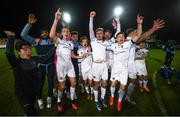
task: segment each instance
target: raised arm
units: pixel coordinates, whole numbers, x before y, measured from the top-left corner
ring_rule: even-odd
[[[115,29],[116,27],[116,32],[114,36],[115,38],[117,34],[117,33],[121,32],[121,26],[119,18],[119,16],[117,16],[113,19],[113,23],[112,24]]]
[[[112,27],[113,26],[115,30],[116,28],[116,31],[113,37],[111,37],[111,42],[115,43],[116,41],[115,36],[116,38],[117,33],[121,32],[121,26],[119,18],[119,16],[117,16],[113,19],[112,23]]]
[[[93,20],[96,14],[96,12],[95,11],[91,11],[90,13],[89,26],[89,32],[90,38],[92,41],[95,37],[95,34],[93,28]]]
[[[34,14],[29,14],[28,21],[28,22],[23,29],[21,33],[21,37],[24,38],[22,39],[32,44],[33,45],[35,45],[36,44],[35,40],[36,39],[28,34],[31,27],[36,21],[38,19],[36,19]]]
[[[59,19],[60,21],[61,15],[60,8],[56,11],[54,21],[51,28],[49,35],[49,37],[55,41],[56,41],[57,37],[56,39],[56,30]]]
[[[55,46],[53,46],[47,53],[42,55],[34,56],[35,61],[38,63],[43,63],[47,61],[52,57],[54,56],[55,50]]]
[[[137,31],[133,36],[132,34],[132,38],[131,36],[133,42],[139,41],[138,40],[140,37],[142,33],[142,28],[143,18],[144,20],[143,16],[139,16],[138,14],[137,19]]]
[[[6,47],[5,51],[7,59],[8,59],[8,61],[12,67],[15,67],[17,63],[17,59],[14,52],[14,42],[15,36],[14,38],[15,35],[16,34],[10,31],[4,31],[4,32],[7,36],[7,40]]]
[[[162,20],[158,19],[154,21],[152,28],[151,28],[143,34],[141,35],[138,41],[138,42],[143,41],[146,39],[147,39],[147,37],[151,36],[154,32],[164,27],[165,25],[165,24],[164,20]]]

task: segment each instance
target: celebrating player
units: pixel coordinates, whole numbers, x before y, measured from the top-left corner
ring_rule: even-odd
[[[142,32],[142,27],[143,17],[141,16],[137,16],[137,20],[138,28],[137,33],[134,35],[132,35],[131,39],[127,40],[125,40],[125,36],[123,32],[120,32],[116,35],[117,43],[115,43],[108,47],[107,49],[112,50],[114,52],[114,56],[112,72],[111,77],[111,85],[110,89],[111,93],[111,96],[109,101],[111,106],[113,105],[114,101],[114,95],[116,83],[116,81],[120,82],[119,92],[119,96],[118,100],[117,109],[119,111],[121,111],[122,105],[121,101],[122,101],[125,91],[125,87],[127,83],[128,77],[128,68],[129,52],[131,47],[139,38]]]
[[[93,80],[92,69],[92,60],[91,49],[88,45],[88,41],[87,37],[83,36],[81,38],[81,48],[79,48],[77,53],[78,53],[79,56],[83,56],[85,55],[86,57],[82,59],[79,59],[81,70],[82,77],[84,81],[85,90],[87,94],[87,98],[88,100],[91,99],[92,101],[93,97],[93,83],[92,78]],[[89,88],[90,86],[90,90]]]
[[[67,75],[69,79],[71,84],[70,91],[71,105],[74,110],[78,109],[78,105],[75,103],[74,98],[75,92],[76,80],[74,68],[71,60],[71,56],[73,58],[79,59],[77,58],[82,58],[75,55],[74,54],[72,50],[73,50],[73,45],[71,41],[69,40],[70,36],[70,29],[67,27],[63,27],[61,30],[61,37],[63,38],[56,38],[56,29],[59,19],[60,21],[61,15],[60,9],[59,8],[55,14],[55,18],[52,26],[50,32],[50,38],[51,38],[57,43],[56,56],[57,57],[56,64],[56,70],[58,81],[58,92],[57,103],[58,101],[57,108],[59,112],[63,111],[63,107],[61,101],[63,91],[65,87],[66,79],[66,75]]]

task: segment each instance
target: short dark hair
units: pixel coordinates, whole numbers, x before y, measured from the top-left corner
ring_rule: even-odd
[[[116,34],[116,39],[119,34],[123,34],[125,37],[125,33],[124,32],[120,32]]]
[[[77,31],[73,31],[72,30],[71,35],[75,34],[73,35],[78,35],[78,32]]]
[[[18,52],[19,51],[22,49],[22,46],[28,46],[26,45],[31,46],[31,44],[25,41],[19,39],[19,41],[18,39],[15,44],[15,48]]]
[[[64,29],[65,27],[65,29],[69,29],[70,32],[70,27],[68,26],[63,26],[61,29],[61,33],[63,28]]]
[[[86,42],[89,42],[88,38],[85,36],[81,36],[80,41],[81,43],[83,39],[84,41],[84,39],[88,41]]]
[[[47,28],[43,27],[44,28],[40,28],[39,30],[40,34],[42,31],[46,31],[49,32]]]
[[[107,29],[106,28],[105,32],[110,32],[108,33],[112,34],[111,30]]]

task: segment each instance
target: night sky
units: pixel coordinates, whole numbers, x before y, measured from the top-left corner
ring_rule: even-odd
[[[19,35],[22,29],[27,22],[27,18],[29,13],[34,13],[38,19],[35,25],[31,28],[30,34],[34,36],[38,36],[38,31],[42,28],[46,28],[49,30],[53,21],[55,11],[60,7],[63,11],[67,11],[71,14],[72,20],[71,25],[70,23],[71,30],[76,30],[82,35],[88,35],[89,12],[94,9],[97,13],[95,18],[94,25],[95,28],[100,27],[107,29],[112,29],[111,23],[113,16],[113,11],[114,7],[120,5],[124,7],[124,11],[120,19],[122,26],[122,30],[124,31],[128,28],[133,27],[131,28],[136,28],[136,15],[139,14],[144,16],[143,29],[145,31],[152,26],[154,20],[158,18],[164,19],[166,22],[166,27],[162,29],[157,32],[157,38],[162,40],[173,39],[180,40],[180,0],[22,0],[24,1],[16,0],[1,0],[0,15],[1,13],[0,24],[0,30],[11,30],[15,32]],[[59,30],[62,23],[59,23]]]

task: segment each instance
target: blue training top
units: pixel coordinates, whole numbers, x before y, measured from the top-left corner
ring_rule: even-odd
[[[21,33],[21,37],[26,41],[33,45],[34,47],[35,45],[36,50],[38,55],[41,55],[46,53],[51,50],[52,47],[54,46],[51,39],[49,38],[45,39],[41,38],[38,43],[35,42],[35,38],[29,35],[28,34],[31,27],[31,26],[30,24],[26,24]],[[54,58],[53,56],[45,63],[44,64],[52,63],[54,62]]]

